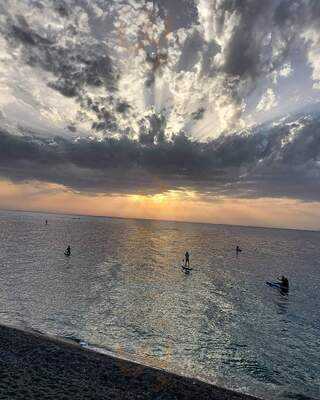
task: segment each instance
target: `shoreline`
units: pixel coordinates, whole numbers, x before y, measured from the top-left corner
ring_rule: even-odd
[[[146,399],[171,400],[175,399],[228,400],[259,400],[254,397],[218,387],[200,380],[186,377],[132,361],[120,358],[115,355],[101,353],[82,346],[72,340],[49,336],[44,334],[9,326],[0,325],[0,398],[6,398],[12,400],[29,399],[82,400],[119,399],[123,400]]]

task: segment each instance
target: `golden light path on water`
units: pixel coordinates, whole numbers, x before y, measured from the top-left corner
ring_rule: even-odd
[[[262,198],[254,199],[219,197],[206,198],[193,191],[170,191],[153,195],[131,195],[117,194],[111,195],[85,194],[74,191],[61,185],[36,182],[16,183],[0,180],[0,209],[65,213],[130,218],[139,218],[196,222],[238,225],[244,225],[306,229],[320,229],[320,211],[319,202],[303,202],[295,199],[277,198]]]

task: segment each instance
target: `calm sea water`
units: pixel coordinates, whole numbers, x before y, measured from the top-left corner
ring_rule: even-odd
[[[320,233],[312,232],[165,222],[7,212],[0,212],[0,322],[39,330],[45,333],[82,339],[90,344],[149,364],[185,375],[198,377],[222,386],[269,399],[320,399]],[[265,285],[265,281],[275,279],[281,274],[288,275],[291,285],[287,296]],[[184,275],[179,266],[187,248],[191,254],[192,274]],[[73,255],[68,258],[62,253],[69,243]],[[237,244],[243,248],[243,252],[237,259],[234,249]]]

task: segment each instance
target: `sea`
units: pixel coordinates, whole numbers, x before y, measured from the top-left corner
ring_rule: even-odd
[[[158,221],[0,211],[0,323],[78,341],[85,346],[186,376],[194,377],[221,386],[265,399],[320,399],[320,232]],[[266,285],[266,281],[277,281],[280,275],[288,276],[290,287],[288,294]],[[186,250],[190,253],[191,272],[187,274],[180,268]],[[64,249],[71,245],[71,257],[65,257]],[[244,250],[237,256],[235,250],[237,244]]]

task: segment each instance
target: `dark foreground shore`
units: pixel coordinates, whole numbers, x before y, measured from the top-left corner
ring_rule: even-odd
[[[113,357],[101,354],[82,348],[78,345],[31,332],[27,332],[4,326],[0,326],[0,399],[20,400],[39,399],[71,400],[130,399],[145,399],[160,400],[171,399],[226,400],[255,399],[252,397],[222,389],[197,380],[186,378],[163,371]]]

